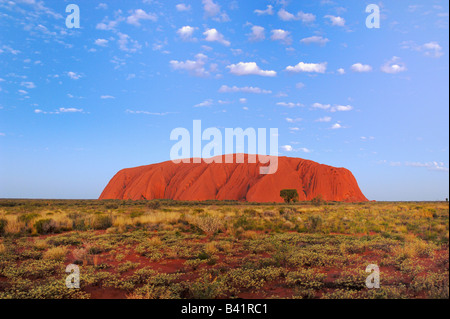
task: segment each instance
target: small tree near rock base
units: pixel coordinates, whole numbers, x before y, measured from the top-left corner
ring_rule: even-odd
[[[299,197],[298,193],[296,189],[284,189],[280,191],[280,197],[282,197],[286,203],[290,203],[291,201],[295,202],[298,201]]]

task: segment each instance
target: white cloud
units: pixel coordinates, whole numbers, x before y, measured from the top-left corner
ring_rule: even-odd
[[[310,23],[314,21],[315,21],[316,17],[314,14],[309,13],[305,13],[301,11],[297,13],[298,18],[304,23]]]
[[[180,12],[190,11],[191,9],[191,5],[187,5],[183,3],[181,3],[176,5],[176,10]]]
[[[207,107],[213,105],[213,100],[211,99],[207,99],[209,100],[206,100],[198,104],[194,105],[194,107]]]
[[[340,129],[344,127],[341,125],[342,124],[336,123],[330,128],[333,129]]]
[[[230,87],[226,85],[222,85],[219,90],[220,93],[235,93],[239,92],[244,93],[263,94],[270,94],[273,92],[269,90],[265,90],[258,87],[247,87],[249,86],[243,87],[238,87],[236,86]]]
[[[271,31],[272,35],[271,36],[271,40],[275,41],[279,41],[287,45],[290,45],[292,42],[292,38],[290,37],[290,33],[291,32],[280,29],[276,29]]]
[[[83,112],[83,109],[71,108],[59,108],[59,112],[64,113],[72,113]]]
[[[127,23],[136,26],[140,27],[140,20],[150,20],[154,22],[156,22],[158,18],[156,14],[152,13],[147,13],[143,10],[141,9],[137,9],[126,19]]]
[[[108,44],[108,40],[104,39],[96,39],[95,41],[95,45],[101,46],[104,47]]]
[[[286,118],[285,120],[289,123],[294,123],[299,122],[303,120],[302,118],[293,118],[295,119],[291,118]]]
[[[191,74],[197,76],[203,77],[204,76],[208,76],[209,72],[205,70],[206,59],[207,61],[207,56],[201,53],[200,53],[195,56],[196,60],[195,61],[191,60],[183,61],[171,60],[170,63],[171,67],[175,70],[183,70],[187,71]]]
[[[226,13],[221,11],[221,9],[220,5],[216,3],[212,0],[202,0],[203,6],[205,13],[206,17],[212,17],[217,21],[225,22],[230,20]]]
[[[357,64],[353,64],[351,68],[353,72],[360,72],[358,73],[368,72],[372,71],[372,67],[369,65],[365,65],[361,63],[355,63]]]
[[[304,38],[299,42],[306,44],[318,44],[322,46],[329,42],[329,39],[321,36],[310,36],[312,37]]]
[[[444,54],[443,51],[442,47],[440,46],[438,42],[430,42],[425,44],[420,48],[425,52],[426,57],[427,56],[435,57],[439,57],[443,55]]]
[[[254,62],[240,62],[237,64],[233,64],[226,67],[230,69],[230,73],[240,76],[245,75],[256,75],[263,76],[272,77],[276,76],[276,72],[272,70],[264,70],[260,69],[258,65]]]
[[[328,18],[333,26],[338,26],[342,27],[345,26],[345,19],[341,17],[338,16],[326,15],[325,18]]]
[[[273,10],[273,6],[271,5],[267,5],[267,8],[264,10],[259,10],[257,9],[253,11],[258,15],[272,15],[274,14]]]
[[[305,106],[304,105],[300,103],[286,102],[278,102],[276,105],[290,108],[299,107]]]
[[[239,101],[242,105],[243,104],[247,103],[247,99],[245,98],[240,98]]]
[[[125,112],[125,113],[132,114],[143,114],[147,115],[164,116],[170,114],[177,113],[175,112],[157,112],[141,111],[136,111],[127,109]]]
[[[294,14],[288,12],[284,9],[283,8],[278,11],[278,15],[281,20],[286,21],[296,20],[296,18]]]
[[[338,74],[342,75],[346,73],[345,70],[346,69],[340,68],[337,70]]]
[[[214,29],[209,29],[204,32],[203,34],[206,36],[205,41],[212,42],[218,42],[226,46],[230,46],[230,42],[224,39],[224,36],[219,32],[216,29],[212,28]]]
[[[194,27],[188,26],[184,26],[177,30],[177,33],[183,41],[188,41],[193,40],[192,36],[196,28]]]
[[[310,23],[314,21],[315,21],[316,17],[314,14],[309,13],[305,13],[301,11],[296,14],[298,15],[295,15],[287,11],[283,8],[278,11],[278,16],[281,20],[286,21],[293,21],[300,20],[305,23]]]
[[[290,145],[286,145],[279,147],[283,150],[287,152],[291,152],[293,151],[293,147]]]
[[[301,62],[294,66],[290,66],[286,67],[286,71],[293,72],[298,72],[319,73],[325,73],[326,71],[327,66],[327,62],[319,63],[318,64],[312,63],[307,63]]]
[[[427,168],[430,170],[441,171],[448,172],[449,170],[445,165],[443,162],[438,162],[434,161],[432,162],[423,163],[419,162],[406,162],[405,164],[406,166],[423,168]]]
[[[305,84],[301,82],[297,82],[299,83],[296,83],[296,87],[297,89],[301,89],[305,87]]]
[[[322,117],[324,118],[320,118],[315,121],[317,122],[329,122],[333,119],[330,117]]]
[[[21,89],[17,91],[21,94],[24,95],[28,94],[28,92],[24,90]]]
[[[142,48],[142,46],[136,40],[132,40],[129,35],[118,32],[119,40],[118,38],[119,49],[123,51],[132,53],[136,52]],[[131,47],[129,45],[130,43]]]
[[[253,33],[249,34],[249,40],[252,41],[261,41],[265,39],[265,31],[264,27],[258,26],[252,26],[252,32]]]
[[[330,108],[332,106],[329,104],[323,104],[319,103],[315,103],[311,106],[314,108],[323,109],[325,110]]]
[[[401,43],[401,47],[404,49],[409,49],[414,51],[423,52],[424,55],[430,57],[438,58],[444,55],[443,49],[439,43],[435,41],[429,42],[422,45],[417,45],[415,42],[411,41],[406,41]]]
[[[385,73],[394,74],[406,71],[407,70],[406,65],[402,62],[401,61],[399,57],[394,56],[392,59],[387,62],[381,67],[381,71]]]
[[[307,148],[300,148],[299,150],[305,153],[311,153],[312,151]]]
[[[104,99],[115,99],[115,97],[110,95],[103,95],[99,98]]]
[[[32,82],[21,82],[21,86],[26,87],[24,88],[31,89],[36,88],[36,85]]]
[[[349,105],[343,106],[345,105],[335,105],[337,106],[333,106],[330,111],[333,112],[345,112],[353,110],[353,106]]]
[[[67,74],[71,79],[76,80],[80,79],[82,77],[81,75],[71,71],[70,71],[68,72],[67,73]]]

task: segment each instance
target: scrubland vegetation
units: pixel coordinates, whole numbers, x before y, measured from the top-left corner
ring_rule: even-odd
[[[0,299],[15,298],[276,298],[306,299],[311,298],[449,298],[449,205],[443,202],[391,203],[325,203],[319,201],[290,204],[258,204],[231,202],[119,201],[0,200]],[[65,267],[70,264],[80,265],[81,289],[68,289],[65,285]],[[368,264],[377,264],[380,269],[381,288],[369,289],[364,285],[368,274],[365,270]]]

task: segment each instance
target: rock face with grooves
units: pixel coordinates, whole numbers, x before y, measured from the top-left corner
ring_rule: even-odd
[[[99,199],[127,199],[136,200],[167,199],[193,201],[212,200],[233,200],[253,202],[284,202],[279,195],[281,189],[297,189],[300,201],[311,200],[320,194],[327,201],[361,202],[368,201],[359,188],[356,180],[350,171],[344,168],[337,168],[298,158],[278,157],[278,169],[276,173],[271,175],[260,175],[260,167],[268,165],[259,162],[258,157],[256,163],[249,163],[245,154],[245,163],[239,164],[235,163],[231,164],[225,163],[224,156],[221,163],[182,163],[176,164],[171,161],[139,167],[123,169],[114,176],[103,191]]]

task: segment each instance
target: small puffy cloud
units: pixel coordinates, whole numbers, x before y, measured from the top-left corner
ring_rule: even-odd
[[[230,87],[226,85],[222,85],[219,90],[220,93],[244,93],[263,94],[270,94],[273,92],[270,90],[265,90],[258,87],[247,87],[249,86],[243,87],[238,87],[236,86]]]
[[[333,129],[340,129],[344,127],[341,125],[342,124],[336,123],[330,128]]]
[[[370,72],[372,71],[372,67],[369,65],[365,65],[361,63],[355,63],[357,64],[353,64],[351,68],[353,72],[363,73],[366,72]]]
[[[420,48],[425,52],[426,57],[427,56],[435,57],[439,57],[443,55],[444,54],[443,51],[442,47],[440,46],[438,42],[430,42],[425,44]]]
[[[97,9],[101,9],[105,10],[108,9],[108,5],[105,3],[101,3],[95,8]]]
[[[59,112],[64,113],[74,113],[83,112],[83,109],[71,108],[59,108]]]
[[[17,91],[21,94],[24,95],[28,94],[28,92],[24,90],[21,89]]]
[[[99,98],[104,99],[115,99],[115,97],[110,95],[103,95]]]
[[[260,69],[258,65],[254,62],[240,62],[237,64],[233,64],[226,67],[230,69],[230,73],[240,76],[245,75],[256,75],[268,77],[273,77],[277,75],[276,71],[270,70],[264,70]]]
[[[342,27],[345,26],[345,19],[341,17],[337,16],[330,15],[326,15],[325,18],[329,19],[332,25],[334,26],[338,26]]]
[[[303,120],[302,118],[286,118],[285,120],[289,123],[294,123],[299,122]]]
[[[293,151],[293,147],[290,145],[284,145],[280,147],[281,149],[287,152],[291,152]]]
[[[76,80],[80,79],[82,77],[81,75],[71,71],[70,71],[68,72],[67,73],[67,74],[71,79]]]
[[[286,71],[291,72],[295,72],[320,73],[325,73],[326,71],[327,66],[327,62],[319,63],[318,64],[314,63],[307,63],[301,62],[294,66],[290,66],[286,67]]]
[[[331,122],[332,118],[330,117],[324,117],[317,119],[316,122]]]
[[[285,9],[281,9],[278,11],[278,15],[281,20],[286,21],[296,20],[296,16],[291,13],[287,12]]]
[[[305,13],[301,11],[297,13],[298,18],[304,23],[310,23],[314,21],[315,21],[316,17],[314,14],[309,13]]]
[[[311,153],[312,151],[307,148],[303,148],[305,147],[299,149],[299,151],[301,151],[305,153]]]
[[[409,49],[414,51],[423,52],[424,55],[430,57],[438,58],[444,55],[443,49],[439,43],[435,41],[429,42],[422,45],[419,45],[412,41],[401,42],[401,47],[404,49]]]
[[[94,43],[95,43],[95,45],[104,47],[108,44],[108,40],[104,39],[96,39]]]
[[[291,32],[280,29],[276,29],[271,31],[272,35],[271,36],[271,40],[275,41],[279,41],[287,45],[290,45],[292,42],[292,38],[290,37],[290,33]]]
[[[188,41],[193,40],[192,36],[196,28],[194,27],[188,26],[184,26],[177,30],[177,33],[183,41]]]
[[[254,14],[255,13],[258,15],[272,15],[274,14],[273,7],[272,5],[267,5],[267,8],[264,10],[260,10],[258,9],[254,10]]]
[[[20,85],[28,89],[32,89],[37,87],[36,86],[33,82],[21,82],[21,84]]]
[[[245,98],[240,98],[239,101],[242,105],[243,104],[247,103],[247,99]]]
[[[328,110],[326,109],[330,109],[331,105],[329,104],[314,103],[312,106],[314,108]]]
[[[402,62],[401,61],[399,57],[394,56],[392,59],[387,62],[381,67],[381,71],[385,73],[392,74],[394,74],[406,71],[407,70],[406,65]]]
[[[132,53],[136,52],[142,48],[142,46],[136,40],[132,40],[129,35],[118,32],[119,39],[117,41],[119,45],[119,49],[126,52]]]
[[[200,53],[195,56],[197,60],[188,60],[184,61],[172,60],[170,62],[170,66],[171,66],[173,70],[184,70],[195,76],[203,77],[209,75],[209,73],[205,68],[207,57],[206,55]]]
[[[140,20],[150,20],[154,22],[156,22],[158,18],[156,14],[152,13],[147,13],[143,10],[141,9],[137,9],[127,18],[126,22],[129,24],[139,27],[141,24],[140,25]]]
[[[305,84],[301,82],[297,82],[299,83],[296,83],[296,87],[297,89],[301,89],[305,87]]]
[[[226,13],[221,11],[221,9],[220,5],[216,3],[212,0],[202,0],[203,6],[205,12],[205,16],[207,17],[211,17],[218,21],[224,22],[229,21],[229,17]]]
[[[191,10],[191,6],[189,5],[183,4],[185,3],[180,3],[175,6],[177,11],[182,12],[189,11]]]
[[[304,23],[310,23],[315,21],[316,17],[314,14],[309,13],[305,13],[301,11],[296,14],[298,15],[295,15],[287,11],[283,8],[278,11],[278,16],[281,20],[286,21],[293,21],[300,20]]]
[[[423,162],[406,162],[405,165],[406,166],[424,168],[426,168],[430,170],[440,171],[447,172],[449,171],[449,168],[445,167],[445,164],[442,162],[432,161],[434,162],[421,163]]]
[[[250,41],[261,41],[265,39],[265,28],[260,26],[252,26],[252,33],[248,35]]]
[[[342,75],[346,73],[345,70],[346,69],[341,68],[340,67],[337,71],[338,74]]]
[[[345,105],[335,105],[337,106],[333,106],[330,111],[333,112],[345,112],[353,110],[353,106],[349,105],[343,106]]]
[[[204,32],[203,35],[205,35],[205,41],[212,42],[218,42],[226,46],[230,46],[230,42],[224,39],[224,36],[214,28],[213,29],[209,29]]]
[[[321,36],[310,36],[312,37],[303,38],[303,39],[299,41],[304,44],[318,44],[322,46],[327,45],[325,44],[329,42],[329,39]]]
[[[209,100],[206,100],[198,104],[194,105],[194,107],[208,107],[212,105],[213,105],[213,100],[211,99],[207,99]]]
[[[290,108],[299,107],[305,106],[304,105],[300,103],[286,102],[278,102],[276,105]]]

